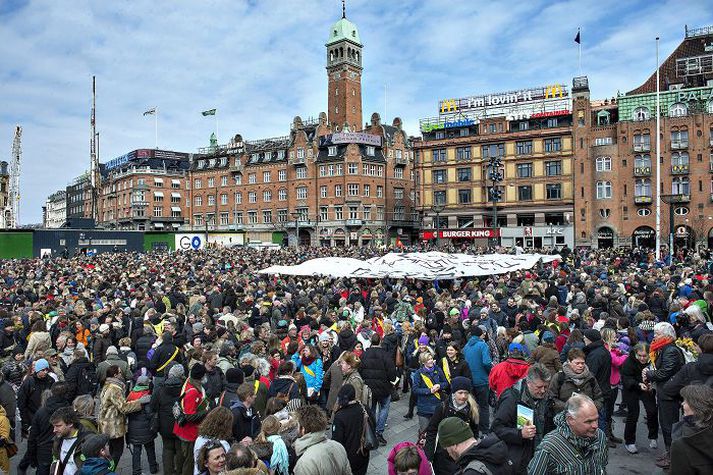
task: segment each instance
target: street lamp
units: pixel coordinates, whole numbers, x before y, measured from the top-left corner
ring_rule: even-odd
[[[436,248],[440,247],[440,213],[444,211],[445,207],[443,204],[436,204],[431,207],[432,211],[436,214]]]
[[[494,155],[489,158],[489,169],[488,178],[492,181],[492,185],[489,190],[491,200],[493,204],[493,229],[498,228],[497,211],[498,213],[497,205],[502,199],[502,190],[498,189],[498,184],[503,181],[503,175],[499,169],[502,165],[502,158],[498,155]],[[497,236],[492,239],[497,247],[499,244],[499,232]]]
[[[671,194],[669,195],[660,195],[661,200],[669,205],[669,251],[670,261],[669,265],[673,265],[674,238],[675,229],[674,218],[674,204],[678,202],[680,198],[678,194]]]
[[[296,229],[296,237],[295,246],[298,250],[299,248],[300,243],[299,228],[299,221],[300,213],[294,210],[291,214],[294,219],[295,219]]]

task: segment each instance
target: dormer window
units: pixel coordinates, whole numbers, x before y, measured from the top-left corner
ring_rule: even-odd
[[[335,146],[331,146],[329,147],[328,148],[328,156],[336,156],[337,154],[337,147]]]
[[[367,146],[366,148],[366,152],[368,156],[375,156],[375,147],[373,146]]]

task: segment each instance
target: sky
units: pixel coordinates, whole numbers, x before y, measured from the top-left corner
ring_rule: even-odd
[[[216,128],[215,118],[201,116],[203,110],[216,108],[219,143],[239,133],[246,141],[288,134],[294,116],[313,117],[326,110],[326,43],[331,25],[341,17],[341,0],[145,0],[103,1],[81,0],[0,0],[0,160],[9,161],[15,124],[23,126],[20,224],[40,223],[46,196],[63,187],[89,167],[91,77],[97,76],[97,125],[100,161],[105,162],[135,149],[155,147],[154,119],[141,113],[158,106],[158,147],[189,153],[208,145],[209,136]],[[588,75],[592,97],[602,99],[636,88],[655,70],[655,36],[660,36],[661,59],[669,55],[684,37],[684,26],[697,27],[713,24],[713,1],[707,0],[636,1],[606,0],[539,1],[428,0],[347,0],[347,18],[356,24],[364,46],[362,87],[364,123],[377,111],[387,123],[400,116],[408,134],[419,136],[418,119],[437,115],[439,99],[508,91],[560,82],[567,84],[579,74],[575,36],[581,27],[582,49],[581,74]]]

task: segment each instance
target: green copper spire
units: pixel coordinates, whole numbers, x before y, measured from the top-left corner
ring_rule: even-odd
[[[362,45],[356,25],[346,19],[344,7],[343,5],[343,17],[332,26],[330,30],[330,36],[325,46],[329,46],[340,41],[347,40],[360,46]]]

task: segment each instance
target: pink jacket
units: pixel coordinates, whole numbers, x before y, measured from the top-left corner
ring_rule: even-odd
[[[398,451],[407,446],[417,446],[413,443],[408,441],[399,443],[393,447],[389,454],[387,459],[388,465],[388,475],[396,475],[396,470],[394,464],[394,459]],[[417,447],[417,448],[421,461],[419,468],[418,475],[432,475],[433,472],[425,454],[421,448]]]
[[[626,360],[628,358],[628,354],[620,352],[618,348],[610,349],[611,361],[611,370],[610,383],[613,387],[619,384],[621,379],[620,374],[620,368]]]

